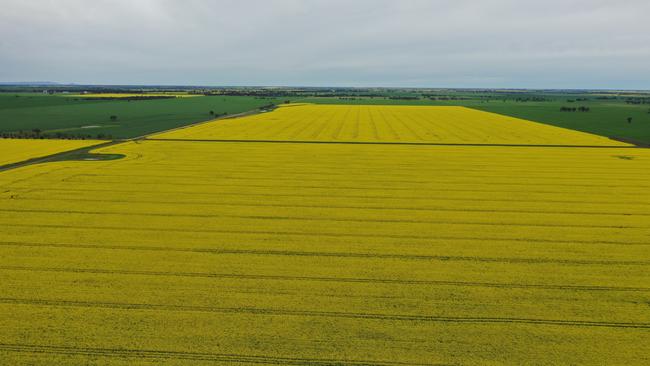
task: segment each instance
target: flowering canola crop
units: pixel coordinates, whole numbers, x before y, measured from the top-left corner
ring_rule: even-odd
[[[449,106],[385,106],[296,104],[282,106],[271,112],[233,119],[222,119],[200,125],[164,132],[152,137],[160,139],[253,140],[384,142],[437,143],[458,144],[590,145],[625,146],[625,144],[599,136],[463,107]]]
[[[20,162],[31,159],[47,156],[58,153],[99,144],[106,141],[88,140],[62,140],[40,139],[0,139],[0,166]]]
[[[650,234],[650,150],[626,147],[453,146],[386,144],[342,144],[145,140],[100,148],[97,153],[126,154],[124,160],[60,162],[29,166],[0,173],[0,358],[8,364],[151,364],[398,365],[465,364],[637,364],[649,354]],[[539,126],[539,135],[528,136],[516,128],[499,133],[510,141],[538,141],[594,144],[598,139],[590,135],[548,132]],[[226,134],[217,122],[169,133],[214,137]],[[248,119],[226,123],[256,126]],[[457,129],[456,135],[468,136],[469,129]],[[262,115],[269,118],[285,109]]]

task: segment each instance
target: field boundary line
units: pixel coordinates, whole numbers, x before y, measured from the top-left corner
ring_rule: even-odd
[[[440,175],[426,179],[422,178],[409,180],[389,177],[371,178],[364,177],[352,179],[349,181],[358,184],[360,188],[378,188],[368,183],[411,185],[404,188],[406,189],[415,188],[412,186],[422,186],[426,188],[433,184],[474,184],[478,181],[482,184],[491,184],[521,186],[545,186],[558,184],[558,178],[550,176],[533,177],[538,183],[533,184],[527,183],[515,183],[502,176],[490,175],[475,175],[465,174],[466,179],[459,180],[456,175]],[[232,172],[224,173],[217,173],[222,175],[188,175],[178,174],[170,175],[170,170],[165,170],[169,174],[146,174],[147,178],[156,178],[168,180],[156,183],[163,184],[177,184],[180,179],[183,185],[190,185],[186,180],[193,179],[200,179],[205,183],[191,184],[196,186],[233,181],[295,182],[297,180],[304,183],[319,183],[323,182],[332,183],[334,179],[328,178],[329,174],[302,174],[306,176],[283,175],[279,177],[275,176],[259,178],[246,173],[238,175]],[[576,177],[561,182],[572,187],[605,187],[650,188],[650,179],[637,178],[625,179],[632,184],[620,185],[614,185],[621,182],[620,178],[604,175],[599,177]],[[63,181],[72,181],[81,177],[98,177],[106,179],[117,178],[127,178],[132,179],[140,174],[100,173],[85,173],[75,174],[63,179]],[[585,182],[594,183],[596,184],[585,184]],[[101,181],[92,183],[106,183]],[[553,184],[547,182],[552,180]]]
[[[300,276],[278,275],[267,275],[197,272],[176,272],[110,269],[58,267],[33,267],[11,266],[0,266],[0,270],[12,271],[35,272],[68,273],[101,274],[133,276],[131,275],[144,276],[175,277],[226,279],[275,281],[299,281],[326,282],[387,284],[392,285],[439,286],[464,287],[479,287],[509,289],[569,290],[580,291],[641,292],[650,292],[650,287],[626,287],[587,285],[539,284],[509,283],[435,280],[397,279],[344,277]]]
[[[86,356],[99,357],[137,358],[152,359],[169,359],[219,362],[217,361],[251,364],[284,365],[329,366],[354,366],[451,366],[446,364],[427,364],[368,360],[322,359],[252,355],[211,353],[194,352],[163,350],[153,350],[118,348],[97,348],[24,344],[23,344],[0,343],[0,351],[9,352],[33,353]]]
[[[202,121],[191,124],[173,128],[168,130],[159,131],[136,137],[120,139],[106,140],[106,142],[95,145],[48,155],[21,161],[0,166],[0,172],[11,170],[26,166],[57,161],[66,160],[66,158],[79,154],[89,154],[89,151],[97,149],[134,141],[140,141],[145,140],[147,136],[165,133],[180,129],[225,119],[232,119],[267,112],[257,109],[251,110],[235,114],[209,119],[211,120]],[[62,139],[50,139],[55,141]],[[95,154],[99,155],[103,154]],[[69,159],[73,160],[77,159]]]
[[[628,217],[632,215],[637,216],[650,216],[650,212],[644,213],[610,212],[580,211],[542,211],[518,209],[470,208],[428,207],[419,207],[397,206],[390,207],[368,206],[342,205],[317,205],[295,204],[254,203],[220,202],[205,202],[163,201],[120,199],[111,200],[107,199],[77,198],[23,197],[12,197],[13,200],[26,201],[54,201],[77,202],[130,203],[136,203],[157,205],[160,204],[186,206],[210,206],[219,207],[223,206],[234,207],[260,207],[326,209],[347,209],[377,211],[410,211],[423,212],[432,211],[455,212],[468,212],[507,213],[517,213],[547,215],[554,215],[558,214],[569,215],[604,216],[619,216]],[[505,203],[518,202],[538,202],[530,200],[494,200],[497,202]],[[454,201],[474,201],[471,199],[459,199]]]
[[[610,139],[616,141],[638,146],[639,147],[650,148],[650,143],[630,138],[615,136],[611,136]]]
[[[434,201],[467,201],[490,202],[544,202],[568,204],[584,204],[588,201],[570,200],[553,200],[531,199],[489,199],[447,198],[412,196],[403,196],[401,197],[381,195],[370,196],[350,195],[338,195],[342,198],[361,199],[373,198],[371,199],[384,199],[408,201],[409,200]],[[206,192],[182,191],[158,191],[164,193],[168,193],[199,196],[224,196],[247,197],[322,197],[322,194],[286,194],[264,193],[252,193],[220,192],[216,193]],[[37,187],[41,191],[72,192],[107,192],[130,193],[147,193],[150,191],[136,190],[97,189],[59,188],[55,188]],[[595,201],[594,203],[606,205],[625,205],[650,206],[650,203],[621,201]],[[444,190],[455,192],[476,192],[476,190]],[[30,197],[19,197],[15,199],[35,200],[38,198]],[[562,193],[564,192],[536,191],[530,193]],[[503,193],[504,191],[489,190],[480,192]],[[28,189],[23,186],[21,187],[10,187],[13,189]]]
[[[632,322],[620,322],[560,319],[550,319],[507,317],[471,317],[399,314],[365,313],[327,311],[296,310],[268,308],[242,307],[213,307],[209,306],[131,303],[103,302],[93,302],[66,300],[29,299],[17,298],[0,298],[0,304],[7,304],[33,306],[91,308],[134,310],[142,310],[184,312],[216,313],[225,314],[247,314],[269,316],[282,316],[315,317],[372,320],[389,321],[424,322],[459,323],[471,323],[475,324],[490,323],[513,323],[539,325],[618,328],[650,329],[650,323]]]
[[[178,248],[147,246],[75,244],[51,244],[8,242],[0,242],[0,246],[29,247],[73,248],[90,249],[127,250],[198,253],[204,254],[225,255],[280,256],[344,258],[383,259],[390,259],[408,261],[462,261],[492,263],[525,264],[552,264],[575,265],[628,265],[646,266],[650,265],[650,261],[631,261],[615,260],[611,261],[599,260],[587,260],[552,258],[500,257],[453,256],[447,255],[407,254],[383,253],[341,252],[294,251],[296,250],[246,249],[206,248]],[[488,239],[479,239],[483,242]]]
[[[143,138],[144,141],[171,142],[201,142],[224,143],[268,143],[291,144],[338,144],[361,145],[384,145],[427,146],[457,146],[480,147],[525,147],[548,148],[592,148],[615,149],[645,149],[646,147],[632,145],[628,146],[600,145],[574,145],[552,144],[511,144],[489,143],[455,143],[433,142],[399,142],[377,141],[334,141],[300,140],[289,140],[245,139],[190,139],[168,138]]]
[[[135,137],[127,139],[123,139],[123,141],[131,141],[147,139],[148,136],[156,135],[175,131],[200,125],[218,121],[222,120],[233,119],[264,113],[266,113],[269,111],[263,111],[258,108],[230,115],[225,115],[214,118],[208,120],[196,122],[191,124],[176,127],[166,130],[158,131]]]
[[[312,221],[335,222],[375,223],[386,224],[419,224],[442,225],[460,225],[493,226],[532,227],[559,228],[573,228],[618,229],[650,229],[650,226],[629,225],[615,224],[616,225],[574,224],[534,223],[516,222],[493,222],[467,221],[412,219],[384,219],[380,218],[366,219],[358,219],[354,217],[324,217],[316,216],[312,217],[263,215],[204,214],[186,213],[138,212],[117,212],[78,210],[21,209],[8,209],[0,208],[0,212],[21,213],[64,214],[107,216],[111,215],[153,217],[161,217],[172,218],[176,217],[187,218],[232,219],[279,221]]]
[[[262,178],[260,182],[268,181],[273,182],[283,181],[295,182],[299,184],[305,183],[309,185],[289,185],[285,182],[285,186],[294,189],[315,189],[379,191],[412,191],[419,187],[393,186],[344,185],[322,184],[329,182],[325,179],[310,179],[270,178],[266,179]],[[431,192],[458,191],[457,189],[444,189],[446,185],[455,187],[464,186],[496,186],[501,187],[505,186],[524,187],[556,187],[562,184],[544,183],[512,182],[484,181],[477,180],[475,181],[451,180],[431,180],[430,184],[437,184],[437,186],[424,186],[418,190],[427,193]],[[120,182],[110,181],[111,177],[119,179],[119,175],[108,175],[74,174],[61,179],[61,182],[84,184],[114,184]],[[572,188],[583,188],[587,187],[594,188],[618,188],[629,189],[650,188],[650,184],[637,184],[631,185],[607,183],[595,184],[573,183],[566,185]],[[225,178],[216,182],[230,182],[217,185],[223,187],[270,188],[277,188],[281,185],[237,183],[229,183],[237,180],[258,182],[252,178]],[[170,182],[154,182],[158,186],[206,187],[215,187],[215,182],[192,183],[185,181],[172,181]],[[574,193],[574,191],[534,191],[528,190],[527,193]],[[82,178],[109,178],[109,180],[83,180]],[[468,191],[477,192],[490,192],[490,190],[481,190],[473,188]],[[628,195],[638,195],[638,192],[622,192]],[[124,177],[137,177],[137,175],[124,175]]]
[[[484,110],[480,108],[482,106],[457,106],[459,107],[485,113],[512,118],[517,120],[540,125],[547,127],[557,128],[565,130],[603,138],[632,145],[632,147],[641,148],[650,148],[650,144],[645,142],[629,138],[614,136],[607,136],[588,131],[561,126],[545,122],[536,121],[534,120],[493,111]]]
[[[7,164],[0,166],[0,172],[6,171],[18,168],[25,166],[56,161],[65,160],[66,157],[73,156],[79,154],[89,153],[89,151],[110,146],[119,143],[115,141],[107,141],[107,142],[94,145],[66,151],[61,152],[44,156]]]

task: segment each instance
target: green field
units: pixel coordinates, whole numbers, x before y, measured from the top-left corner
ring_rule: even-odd
[[[623,103],[601,102],[587,102],[579,104],[590,107],[591,111],[586,113],[578,112],[561,112],[560,107],[568,103],[553,102],[548,104],[538,103],[532,103],[521,105],[512,105],[493,103],[475,108],[485,111],[507,115],[557,126],[614,138],[628,139],[646,144],[650,144],[650,113],[648,113],[648,106],[627,105]],[[632,117],[632,123],[627,122],[627,117]]]
[[[410,93],[399,91],[386,92],[380,96],[326,97],[293,95],[287,89],[285,97],[221,96],[130,101],[110,100],[86,100],[63,94],[47,95],[32,93],[0,93],[0,133],[39,130],[45,135],[54,136],[58,135],[110,138],[130,138],[211,119],[210,110],[218,115],[240,113],[273,103],[277,104],[286,100],[322,104],[401,105],[442,105],[465,106],[481,110],[620,139],[646,144],[650,144],[650,107],[646,94],[595,94],[522,92],[516,93],[493,92],[477,93],[458,91],[447,91],[438,95]],[[562,107],[577,107],[589,107],[590,112],[561,112]],[[646,104],[627,104],[627,99],[634,97],[645,99]],[[393,99],[415,96],[419,99]],[[111,120],[110,116],[117,116],[117,120]],[[627,118],[632,117],[632,123],[628,123]]]
[[[130,101],[110,100],[85,100],[68,96],[33,94],[0,93],[0,132],[8,132],[40,130],[42,134],[54,136],[58,133],[68,136],[89,136],[94,138],[101,134],[105,137],[120,138],[130,138],[189,124],[212,119],[211,110],[216,114],[235,114],[255,109],[278,100],[248,97],[218,96]],[[117,120],[111,120],[110,116],[116,116]]]

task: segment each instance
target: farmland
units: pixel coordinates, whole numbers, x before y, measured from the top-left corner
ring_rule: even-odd
[[[0,357],[10,364],[190,364],[361,365],[510,364],[641,364],[650,362],[650,271],[650,195],[650,151],[601,137],[464,108],[293,105],[249,117],[209,122],[99,149],[95,153],[126,155],[121,160],[52,162],[0,172]]]
[[[43,140],[21,139],[0,139],[0,166],[20,162],[31,159],[43,157],[63,152],[96,145],[104,141],[88,140]]]
[[[195,94],[190,94],[157,92],[155,93],[95,93],[77,94],[65,95],[66,97],[79,98],[102,99],[100,98],[111,99],[127,98],[150,97],[171,97],[178,98],[193,97],[202,96]]]
[[[231,96],[178,98],[131,101],[125,100],[86,100],[69,96],[46,96],[31,94],[0,94],[0,132],[7,133],[39,129],[42,135],[54,137],[58,134],[66,136],[86,136],[106,138],[131,138],[214,118],[210,111],[218,115],[235,114],[252,110],[271,103],[271,100],[248,97],[229,97]]]
[[[486,93],[479,95],[457,93],[433,100],[427,98],[411,99],[369,98],[365,97],[349,98],[304,98],[296,100],[302,102],[324,104],[374,105],[464,106],[484,111],[604,136],[630,139],[650,145],[650,106],[648,94],[627,96],[614,93],[601,95],[588,94],[536,93],[527,92],[519,94]],[[574,113],[561,111],[561,107],[582,107],[589,107],[589,112],[578,112]],[[642,104],[631,104],[635,97],[646,101]],[[626,122],[628,117],[632,117],[633,123]]]
[[[215,117],[251,111],[271,104],[280,105],[285,102],[333,105],[388,106],[461,106],[497,114],[624,140],[642,144],[650,144],[650,94],[646,93],[526,91],[509,91],[423,90],[407,92],[391,90],[379,92],[361,89],[357,90],[326,91],[331,97],[318,96],[324,93],[311,90],[248,88],[235,89],[199,90],[188,89],[168,90],[153,88],[144,92],[139,89],[112,90],[92,89],[84,95],[79,88],[63,88],[54,96],[0,88],[0,133],[12,133],[37,129],[50,136],[60,135],[109,138],[131,138],[209,120]],[[561,108],[588,108],[590,112],[565,112]],[[166,99],[137,100],[137,98],[166,97],[171,97]],[[202,91],[210,96],[201,96]]]
[[[471,144],[516,144],[601,145],[624,146],[625,144],[601,137],[553,127],[505,116],[462,107],[400,106],[362,106],[293,104],[282,106],[273,114],[260,114],[238,119],[222,120],[154,135],[153,138],[162,139],[247,140],[364,142],[385,142]]]

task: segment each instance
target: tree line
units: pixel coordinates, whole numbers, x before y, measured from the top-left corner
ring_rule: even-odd
[[[23,130],[7,132],[0,132],[0,138],[13,139],[55,139],[78,140],[96,139],[103,140],[111,140],[113,136],[109,134],[99,133],[95,135],[87,134],[68,134],[60,132],[48,133],[44,133],[39,129],[35,129],[31,130]]]
[[[590,108],[588,107],[583,106],[579,107],[570,107],[562,106],[560,109],[561,112],[590,112]]]

